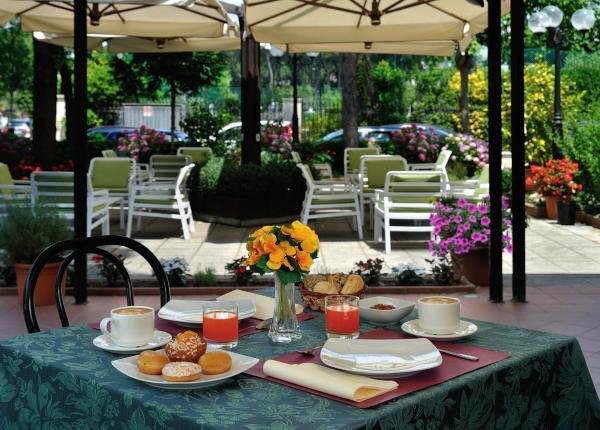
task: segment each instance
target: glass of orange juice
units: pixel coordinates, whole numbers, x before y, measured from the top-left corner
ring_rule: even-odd
[[[359,304],[359,297],[351,295],[333,295],[325,297],[325,315],[327,338],[333,338],[354,339],[359,336],[359,322],[360,320],[358,302]]]
[[[238,308],[236,302],[221,302],[217,301],[213,303],[208,303],[203,306],[203,326],[202,335],[208,344],[220,348],[232,348],[238,345]]]

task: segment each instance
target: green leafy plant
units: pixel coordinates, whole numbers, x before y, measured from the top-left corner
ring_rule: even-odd
[[[216,285],[217,278],[215,272],[214,268],[209,267],[203,270],[200,270],[193,274],[193,278],[195,285],[200,287],[207,286],[212,286]]]
[[[449,255],[443,256],[438,256],[431,259],[424,260],[429,263],[431,267],[431,271],[433,279],[437,285],[453,285],[457,283],[455,277],[455,273],[453,261]]]
[[[104,278],[108,285],[115,285],[119,281],[121,277],[120,273],[115,265],[107,258],[103,256],[97,255],[91,256],[91,261],[95,264],[97,272],[100,276]],[[125,264],[125,257],[122,255],[114,252],[112,253],[121,263]]]
[[[395,280],[397,285],[423,285],[425,281],[426,270],[414,264],[403,264],[393,268],[391,272],[395,274]]]
[[[160,262],[170,282],[171,286],[185,286],[189,275],[189,267],[186,261],[181,258],[178,257],[170,259],[161,259]]]
[[[224,121],[223,116],[219,113],[214,114],[202,106],[196,101],[187,112],[185,118],[179,123],[183,130],[187,133],[193,144],[203,146],[210,147],[215,155],[219,156],[223,156],[226,150],[224,142],[219,132],[224,125]]]
[[[244,286],[250,285],[254,278],[254,275],[245,262],[246,262],[246,258],[242,257],[241,258],[235,259],[231,262],[225,265],[225,269],[235,280],[237,285]]]
[[[72,234],[68,223],[57,211],[50,208],[38,205],[34,206],[28,205],[7,205],[6,210],[6,215],[0,222],[0,249],[4,249],[4,256],[7,264],[20,263],[31,264],[43,249],[56,242],[70,238]]]
[[[379,258],[370,258],[365,261],[360,260],[354,264],[355,269],[350,273],[356,274],[362,277],[365,283],[370,286],[381,285],[381,280],[384,260]]]

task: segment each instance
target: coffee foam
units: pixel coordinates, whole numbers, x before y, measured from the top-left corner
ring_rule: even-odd
[[[138,315],[145,314],[151,312],[151,310],[147,308],[137,307],[128,307],[126,308],[122,308],[114,310],[113,313],[121,315]]]
[[[420,302],[430,304],[455,304],[459,302],[459,300],[454,298],[442,297],[428,297],[420,299]]]

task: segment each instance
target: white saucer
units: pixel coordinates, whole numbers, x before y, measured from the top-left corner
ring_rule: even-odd
[[[130,354],[146,350],[158,348],[168,343],[172,338],[171,334],[163,331],[155,330],[153,339],[147,344],[135,347],[124,347],[117,345],[111,340],[109,335],[105,334],[98,336],[93,340],[93,344],[100,349],[119,354]]]
[[[477,332],[478,328],[475,324],[468,321],[460,320],[460,327],[454,332],[446,334],[435,334],[424,331],[420,326],[418,318],[410,321],[403,323],[401,327],[403,331],[414,336],[423,337],[432,340],[437,340],[448,341],[460,339],[471,335]]]

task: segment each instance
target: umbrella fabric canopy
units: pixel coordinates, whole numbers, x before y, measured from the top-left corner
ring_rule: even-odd
[[[153,37],[175,37],[179,36],[212,37],[222,37],[224,30],[224,24],[232,24],[218,0],[194,0],[190,6],[180,6],[189,2],[185,0],[179,1],[169,0],[136,0],[134,5],[121,2],[88,2],[88,33]],[[0,23],[8,21],[15,16],[20,16],[23,31],[37,31],[60,34],[73,34],[73,1],[58,1],[0,0]]]
[[[257,41],[283,44],[287,43],[378,42],[460,40],[467,34],[473,35],[484,30],[487,26],[487,7],[477,6],[465,0],[326,0],[246,0],[246,23]],[[501,0],[502,14],[509,13],[510,0]]]
[[[275,45],[280,49],[290,53],[319,52],[350,53],[376,54],[410,55],[441,56],[451,56],[455,54],[457,47],[463,52],[471,41],[468,37],[459,41],[446,40],[440,41],[396,42],[361,42],[347,43],[295,44]]]
[[[115,53],[123,52],[136,53],[160,53],[208,51],[228,51],[240,49],[240,39],[237,32],[232,32],[232,36],[226,36],[218,38],[198,38],[194,37],[188,38],[179,37],[175,38],[152,38],[106,35],[89,35],[87,39],[87,47],[91,50],[102,48],[103,41],[107,43],[108,51]],[[73,39],[72,35],[60,35],[34,32],[34,36],[42,42],[69,48],[73,48]]]

